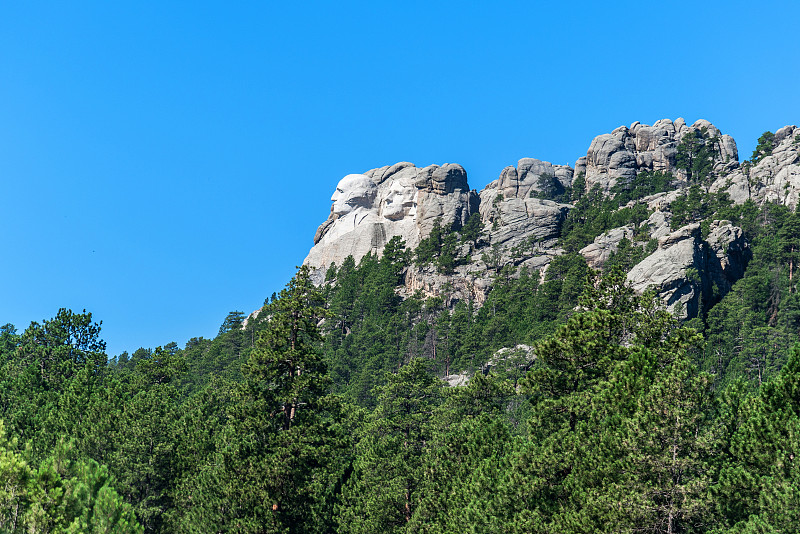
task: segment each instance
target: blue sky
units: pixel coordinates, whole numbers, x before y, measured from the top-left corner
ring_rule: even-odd
[[[0,258],[0,321],[24,329],[30,321],[53,317],[60,307],[91,311],[102,323],[109,354],[214,335],[229,310],[252,311],[287,282],[310,248],[316,227],[328,216],[331,192],[342,175],[402,161],[423,165],[456,161],[466,168],[472,188],[480,189],[523,156],[573,165],[595,136],[636,120],[649,124],[661,118],[707,119],[737,140],[741,159],[749,157],[761,132],[800,122],[798,24],[800,7],[796,2],[522,2],[518,3],[426,2],[86,2],[5,2],[0,8],[0,221],[5,243]]]

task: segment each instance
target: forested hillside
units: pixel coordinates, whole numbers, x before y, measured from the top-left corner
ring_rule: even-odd
[[[800,510],[800,474],[794,458],[800,451],[800,301],[797,296],[800,223],[794,187],[767,183],[794,164],[800,137],[765,133],[751,159],[741,165],[723,157],[732,144],[698,127],[671,138],[670,169],[629,167],[618,176],[591,171],[592,158],[573,169],[528,162],[505,174],[478,197],[452,185],[467,182],[453,167],[424,171],[428,220],[402,189],[384,187],[404,210],[374,213],[405,225],[376,251],[372,241],[360,255],[327,262],[323,271],[307,265],[256,314],[228,313],[215,339],[193,338],[182,349],[174,343],[115,356],[106,355],[100,323],[89,313],[60,309],[54,317],[20,330],[7,323],[0,332],[0,532],[426,532],[795,532]],[[341,253],[342,231],[335,226],[353,212],[339,206],[318,233],[316,259]],[[382,185],[398,172],[408,184],[414,168],[407,165],[366,175],[383,177],[374,188],[359,177],[355,206],[380,197]]]

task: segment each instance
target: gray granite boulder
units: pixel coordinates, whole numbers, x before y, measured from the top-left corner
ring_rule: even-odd
[[[480,212],[489,244],[502,252],[503,263],[511,262],[518,264],[537,258],[542,258],[554,253],[562,224],[573,205],[532,197],[541,192],[542,176],[566,188],[572,183],[572,169],[531,158],[525,158],[518,161],[518,166],[505,168],[498,179],[490,183],[480,193]],[[548,262],[533,261],[539,268]]]
[[[658,249],[630,270],[627,277],[633,289],[640,293],[650,287],[654,288],[671,311],[679,310],[682,317],[695,317],[700,311],[700,306],[709,304],[714,299],[720,298],[728,292],[735,281],[741,278],[750,255],[749,246],[745,240],[741,229],[732,225],[729,221],[715,221],[706,240],[702,240],[699,223],[690,224],[658,239]]]
[[[659,239],[659,247],[655,252],[633,267],[626,277],[634,290],[640,293],[652,286],[672,312],[679,305],[683,317],[697,315],[703,285],[696,267],[705,263],[700,244],[700,224],[692,224],[681,228],[674,232]]]
[[[504,199],[514,198],[525,199],[543,191],[543,185],[548,182],[558,187],[565,189],[571,186],[574,172],[570,166],[554,165],[549,162],[531,158],[523,158],[518,161],[517,167],[509,166],[503,169],[499,178],[487,185],[481,193],[482,205],[495,199],[489,197],[491,190],[494,195],[501,194]]]
[[[718,178],[710,188],[711,192],[726,191],[735,203],[740,204],[751,198],[760,205],[770,201],[783,204],[795,210],[800,200],[800,129],[795,126],[786,126],[776,131],[774,137],[774,148],[771,155],[764,157],[754,166],[743,165],[731,172]]]
[[[632,224],[624,227],[615,228],[608,231],[595,238],[594,242],[581,249],[579,252],[586,260],[587,264],[594,269],[601,269],[605,263],[610,258],[613,253],[617,252],[620,242],[624,239],[633,240],[634,232],[635,228]]]
[[[640,171],[656,171],[675,172],[680,178],[681,172],[676,169],[675,160],[678,146],[685,135],[694,130],[704,129],[710,137],[717,138],[717,155],[715,159],[715,172],[726,173],[738,165],[738,154],[735,142],[730,136],[724,135],[708,121],[698,120],[691,126],[687,126],[683,120],[679,118],[674,122],[668,119],[659,120],[651,126],[635,122],[629,127],[621,126],[610,133],[597,136],[591,143],[586,155],[578,159],[575,166],[575,174],[584,173],[587,190],[598,187],[604,192],[609,192],[616,184],[630,182]]]

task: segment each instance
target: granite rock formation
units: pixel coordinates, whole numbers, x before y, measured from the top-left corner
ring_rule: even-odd
[[[704,239],[697,223],[673,230],[671,204],[686,193],[687,177],[676,165],[677,149],[686,135],[699,130],[715,142],[711,193],[726,192],[734,202],[778,202],[795,209],[800,201],[800,129],[789,125],[775,132],[773,151],[754,164],[739,164],[736,142],[703,119],[689,126],[681,119],[663,119],[650,126],[636,122],[595,138],[584,156],[578,159],[574,168],[527,157],[506,168],[479,193],[470,190],[465,170],[458,164],[433,165],[422,168],[403,162],[342,178],[335,191],[330,215],[317,231],[312,249],[304,262],[316,268],[317,281],[328,266],[352,255],[357,261],[367,253],[379,254],[391,237],[400,236],[412,250],[429,234],[438,218],[445,228],[460,228],[472,214],[479,213],[485,229],[479,240],[461,245],[458,256],[465,260],[446,276],[430,266],[408,268],[401,294],[421,293],[442,296],[448,304],[467,299],[480,306],[491,289],[493,275],[505,264],[541,269],[563,251],[559,246],[562,226],[574,204],[565,201],[578,176],[583,175],[587,190],[596,187],[608,194],[643,171],[662,171],[675,175],[675,190],[632,201],[627,205],[644,204],[649,216],[636,229],[632,224],[609,230],[580,251],[591,267],[601,269],[623,238],[635,240],[635,247],[656,239],[657,249],[632,269],[627,278],[638,292],[654,286],[670,309],[681,308],[687,317],[697,313],[701,306],[723,295],[741,275],[749,258],[749,248],[740,229],[725,221],[714,221]]]
[[[606,232],[595,238],[594,242],[581,249],[579,252],[586,260],[588,265],[594,269],[601,269],[605,263],[610,258],[613,253],[617,252],[620,243],[624,238],[633,241],[635,228],[632,224],[623,227],[615,228]]]
[[[702,304],[727,293],[734,282],[742,276],[750,254],[749,247],[740,228],[731,225],[729,221],[713,221],[708,238],[702,240],[700,223],[689,224],[659,239],[657,250],[632,268],[627,275],[628,280],[634,290],[641,293],[650,287],[654,288],[671,311],[677,311],[681,317],[693,317],[697,315]]]
[[[478,194],[468,189],[466,171],[458,164],[433,165],[419,169],[410,163],[402,162],[394,165],[370,170],[365,173],[348,175],[340,180],[331,198],[333,204],[328,219],[319,226],[314,239],[314,245],[304,262],[316,268],[318,276],[333,263],[340,264],[350,254],[357,260],[369,253],[380,254],[388,241],[395,236],[402,238],[410,248],[416,247],[420,241],[429,235],[436,219],[441,218],[443,225],[460,227],[478,207]]]
[[[568,166],[558,165],[532,158],[524,158],[518,161],[517,167],[509,166],[503,169],[498,179],[488,184],[481,194],[482,204],[487,200],[493,201],[495,197],[483,198],[491,194],[502,194],[503,199],[517,198],[524,199],[531,197],[536,193],[541,193],[553,188],[562,190],[571,186],[574,172],[572,168]]]
[[[773,140],[775,146],[771,154],[764,157],[754,165],[741,165],[732,172],[720,175],[710,187],[711,192],[725,191],[735,203],[740,204],[750,199],[760,205],[766,202],[775,202],[786,205],[793,210],[797,208],[800,197],[800,129],[795,126],[786,126],[776,131]]]
[[[499,247],[504,251],[504,261],[517,263],[550,251],[555,248],[560,232],[560,227],[572,205],[536,198],[547,190],[562,192],[572,185],[573,171],[570,167],[557,165],[531,158],[524,158],[519,161],[517,167],[505,167],[498,179],[488,184],[480,193],[480,212],[482,221],[488,233],[488,241],[492,246]]]
[[[618,183],[630,182],[640,171],[655,171],[676,172],[680,177],[682,172],[676,169],[676,156],[678,147],[684,136],[693,130],[704,130],[709,137],[717,138],[718,151],[715,160],[715,169],[721,172],[738,164],[738,154],[736,144],[732,137],[723,134],[708,121],[698,120],[692,126],[687,126],[681,117],[674,122],[668,119],[661,119],[651,126],[635,122],[629,127],[621,126],[610,133],[597,136],[592,142],[585,156],[577,160],[575,167],[575,174],[585,174],[587,191],[598,186],[603,192],[608,192]]]

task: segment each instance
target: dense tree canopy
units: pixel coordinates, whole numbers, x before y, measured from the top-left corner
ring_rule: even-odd
[[[518,266],[491,243],[478,215],[461,227],[446,227],[439,221],[415,251],[394,237],[381,253],[331,266],[322,285],[314,286],[308,267],[301,267],[283,291],[272,295],[257,314],[228,313],[214,339],[192,338],[183,348],[171,343],[108,358],[99,323],[88,313],[59,309],[55,316],[19,331],[11,324],[0,326],[0,532],[278,532],[282,533],[619,532],[795,532],[800,505],[800,477],[795,460],[800,452],[800,299],[797,288],[800,253],[800,215],[781,204],[732,204],[726,195],[708,190],[718,141],[701,131],[683,137],[676,160],[689,184],[672,201],[672,226],[698,221],[705,237],[712,219],[726,219],[741,227],[753,253],[742,276],[727,294],[708,295],[697,316],[681,323],[651,290],[638,295],[628,286],[625,272],[657,247],[640,229],[651,213],[641,198],[672,189],[677,176],[647,171],[603,194],[578,175],[569,190],[543,175],[537,195],[574,204],[561,229],[562,254],[551,257],[545,273]],[[469,262],[469,253],[482,256],[493,287],[484,300],[410,292],[406,281],[410,268],[446,276]],[[604,231],[624,225],[632,228],[598,274],[577,251]],[[770,155],[774,139],[766,132],[753,155],[754,162]]]

